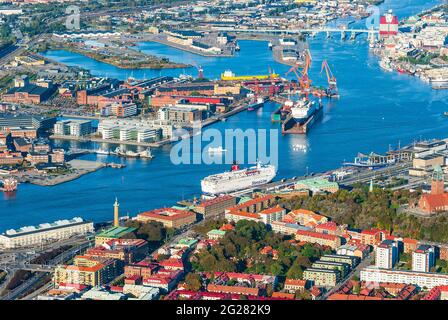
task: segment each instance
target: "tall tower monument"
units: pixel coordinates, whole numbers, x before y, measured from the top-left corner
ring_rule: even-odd
[[[114,227],[118,227],[119,225],[119,205],[117,197],[114,204]]]

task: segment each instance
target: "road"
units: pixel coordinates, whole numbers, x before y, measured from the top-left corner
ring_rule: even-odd
[[[29,291],[51,271],[53,271],[55,265],[62,263],[70,259],[76,255],[80,252],[93,245],[92,240],[85,240],[85,242],[78,245],[62,253],[51,260],[49,262],[47,265],[32,265],[21,262],[8,266],[12,270],[17,270],[21,269],[26,270],[31,270],[38,273],[35,274],[29,279],[13,290],[8,292],[8,294],[0,298],[0,300],[12,300],[16,299],[25,293]],[[32,293],[28,294],[31,295]]]

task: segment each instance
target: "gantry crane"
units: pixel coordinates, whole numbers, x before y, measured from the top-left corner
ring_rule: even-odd
[[[308,74],[311,62],[311,58],[309,52],[306,50],[304,54],[305,56],[305,62],[303,68],[300,68],[300,65],[298,64],[295,65],[288,70],[285,75],[287,75],[293,72],[297,78],[299,85],[300,89],[307,100],[310,92],[311,82],[312,82]]]
[[[327,61],[323,60],[322,64],[321,73],[325,70],[327,78],[328,83],[328,87],[326,91],[327,96],[331,97],[338,96],[337,82],[336,78],[333,74]]]

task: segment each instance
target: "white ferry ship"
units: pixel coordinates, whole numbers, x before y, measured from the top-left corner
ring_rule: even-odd
[[[257,162],[257,165],[249,168],[242,169],[236,164],[233,165],[231,171],[218,174],[211,175],[201,180],[201,188],[203,193],[207,195],[215,195],[224,194],[236,191],[258,186],[268,183],[273,180],[276,175],[276,168],[272,165],[263,165]]]

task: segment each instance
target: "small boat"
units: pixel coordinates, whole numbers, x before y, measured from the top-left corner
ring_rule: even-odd
[[[447,117],[448,117],[448,111],[446,111],[442,114]]]
[[[269,40],[268,44],[268,48],[271,49],[272,49],[273,45]]]
[[[215,148],[211,147],[207,149],[209,150],[207,150],[209,154],[212,154],[223,153],[227,152],[227,150],[222,148],[221,146]]]
[[[259,97],[256,101],[252,103],[248,106],[247,111],[254,111],[254,110],[259,108],[263,106],[265,101],[264,100],[263,98]]]
[[[225,122],[228,120],[225,118],[221,118],[220,121]]]
[[[99,149],[95,151],[96,154],[103,155],[109,155],[110,153],[110,151],[108,150],[103,149]]]
[[[153,156],[150,148],[147,148],[147,149],[139,153],[140,158],[151,159],[155,156]]]
[[[302,144],[296,144],[294,145],[293,146],[293,150],[296,151],[301,151],[306,152],[307,150],[307,146]]]

